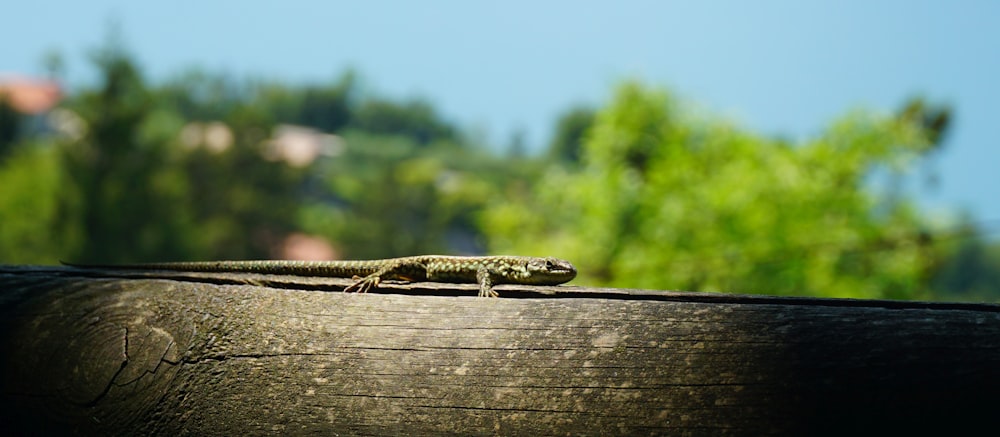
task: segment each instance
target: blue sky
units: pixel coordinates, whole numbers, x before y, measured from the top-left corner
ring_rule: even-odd
[[[177,1],[169,2],[20,0],[3,5],[4,24],[0,28],[0,72],[42,73],[41,60],[46,51],[58,50],[66,57],[69,83],[85,83],[94,77],[85,53],[105,41],[109,22],[118,21],[128,48],[135,54],[149,79],[160,80],[192,67],[243,75],[293,81],[330,81],[347,68],[356,68],[371,90],[388,97],[428,97],[448,118],[467,128],[486,133],[493,143],[504,144],[516,130],[524,130],[529,145],[539,147],[547,141],[558,113],[577,103],[601,104],[619,79],[635,78],[666,87],[704,110],[721,115],[757,132],[799,138],[819,132],[835,117],[855,108],[892,111],[915,94],[953,106],[956,117],[942,154],[930,166],[941,178],[936,190],[916,190],[928,214],[966,210],[982,221],[1000,219],[1000,150],[997,131],[1000,120],[1000,1],[714,1],[710,2],[518,0],[499,2],[446,0],[342,2],[328,1]]]

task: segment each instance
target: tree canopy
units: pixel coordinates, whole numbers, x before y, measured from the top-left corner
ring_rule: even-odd
[[[840,118],[819,136],[796,144],[755,135],[722,120],[696,118],[668,93],[633,82],[621,85],[611,103],[597,114],[596,120],[584,137],[581,168],[567,167],[551,170],[529,190],[492,203],[484,218],[493,252],[558,253],[576,261],[585,283],[627,287],[875,298],[880,297],[906,298],[927,297],[926,281],[940,253],[930,245],[926,223],[907,200],[878,194],[867,181],[877,171],[900,171],[932,147],[927,129],[914,118],[855,112]]]

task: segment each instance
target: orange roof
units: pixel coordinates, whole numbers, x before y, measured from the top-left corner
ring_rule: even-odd
[[[17,111],[26,114],[38,114],[50,110],[60,101],[62,94],[60,87],[55,81],[10,76],[6,77],[0,76],[0,96],[6,99],[7,103]]]

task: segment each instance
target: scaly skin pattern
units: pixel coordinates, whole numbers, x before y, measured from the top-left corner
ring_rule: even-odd
[[[232,261],[176,262],[114,265],[99,265],[65,264],[78,267],[209,272],[229,272],[355,278],[359,280],[343,291],[364,293],[377,287],[382,280],[427,281],[458,283],[476,283],[480,285],[479,297],[498,297],[492,287],[496,284],[555,285],[571,281],[576,275],[576,268],[567,261],[551,257],[543,258],[516,256],[458,256],[424,255],[377,260],[335,261]]]

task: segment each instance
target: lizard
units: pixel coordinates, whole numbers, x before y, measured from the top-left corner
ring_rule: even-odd
[[[418,256],[372,260],[311,261],[280,260],[177,262],[108,265],[62,263],[69,266],[83,268],[106,268],[203,272],[229,272],[353,278],[357,281],[345,288],[345,292],[365,293],[378,287],[382,280],[400,280],[409,282],[426,281],[457,283],[478,283],[480,297],[499,297],[498,293],[492,289],[495,284],[555,285],[571,281],[576,275],[576,269],[569,261],[551,257],[499,256],[462,256],[422,255]]]

